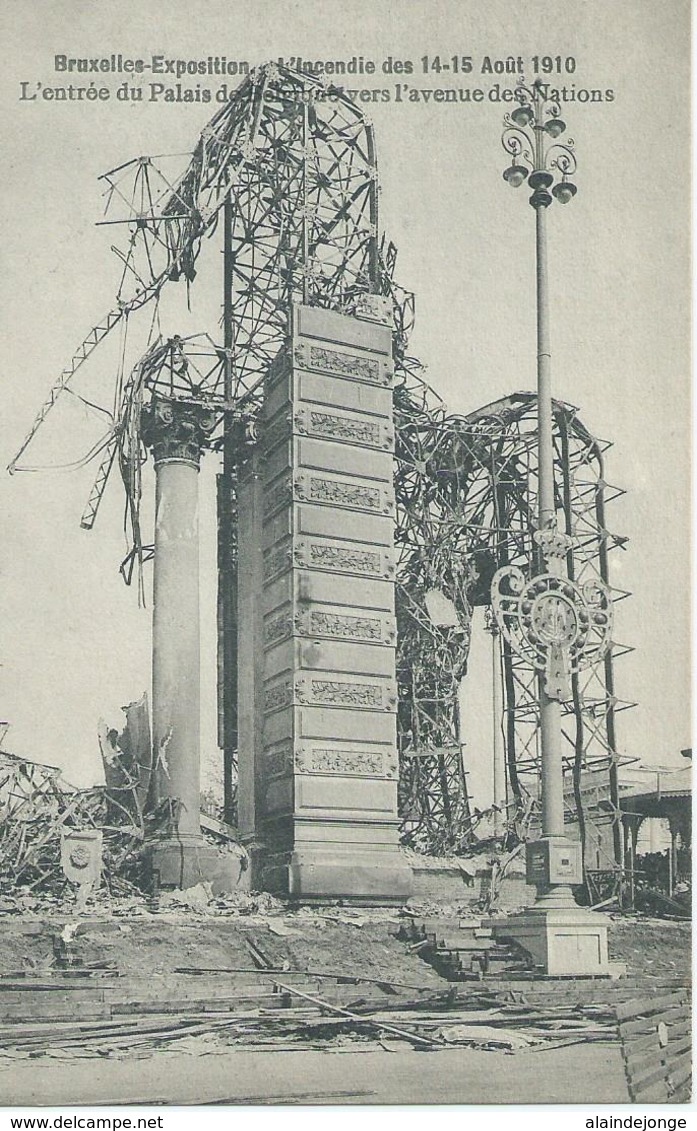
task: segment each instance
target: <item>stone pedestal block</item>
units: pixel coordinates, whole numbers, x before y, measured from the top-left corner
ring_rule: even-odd
[[[211,882],[214,895],[248,888],[247,876],[243,868],[243,857],[230,853],[225,853],[208,844],[201,838],[190,837],[181,839],[169,838],[153,842],[148,846],[147,864],[154,886],[164,889],[186,889],[203,882]]]
[[[617,976],[620,971],[617,965],[608,961],[607,925],[602,915],[578,907],[554,909],[536,909],[534,907],[520,914],[514,914],[504,919],[491,919],[484,925],[491,928],[497,941],[513,941],[525,950],[544,974],[551,976]]]
[[[287,868],[288,893],[291,897],[300,896],[304,898],[323,897],[329,894],[338,897],[385,902],[403,903],[412,893],[412,871],[392,848],[383,854],[374,848],[364,852],[343,852],[303,849],[292,852]]]

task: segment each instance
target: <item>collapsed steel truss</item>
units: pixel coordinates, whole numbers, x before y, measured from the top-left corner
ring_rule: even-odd
[[[127,228],[124,247],[112,247],[121,265],[115,305],[88,333],[50,391],[9,470],[21,470],[19,460],[61,394],[67,390],[96,347],[134,312],[159,297],[166,284],[183,280],[193,284],[203,237],[213,235],[226,201],[232,221],[229,296],[233,331],[231,343],[219,347],[230,368],[228,389],[204,387],[199,392],[223,410],[242,412],[258,387],[264,372],[285,341],[289,308],[294,300],[353,313],[357,297],[367,293],[393,294],[394,250],[379,243],[377,225],[377,174],[373,130],[350,99],[310,78],[270,64],[255,69],[203,130],[185,172],[177,177],[167,170],[172,158],[140,157],[104,174],[107,223]],[[92,526],[127,410],[140,385],[128,379],[118,391],[112,433],[82,525]],[[411,306],[405,295],[395,302],[395,328],[402,337]],[[165,377],[162,392],[167,395],[169,382]],[[151,391],[158,391],[158,381],[151,381]]]
[[[535,394],[520,392],[463,417],[447,416],[438,408],[400,422],[396,476],[399,505],[397,541],[401,550],[400,581],[408,602],[415,590],[436,587],[453,600],[461,619],[460,640],[465,644],[467,612],[474,606],[489,605],[491,577],[500,566],[514,564],[526,569],[538,551],[533,539],[537,512],[537,418]],[[603,663],[572,677],[572,699],[564,707],[564,728],[567,818],[583,825],[592,820],[612,823],[611,849],[601,837],[593,866],[611,868],[621,861],[616,714],[630,705],[615,694],[613,662],[629,649],[615,642]],[[467,652],[456,667],[451,664],[443,632],[458,634],[458,628],[437,628],[421,615],[421,633],[442,634],[432,646],[445,660],[434,672],[431,653],[418,660],[408,630],[404,634],[405,650],[425,673],[423,694],[415,688],[410,700],[414,713],[434,736],[429,745],[441,748],[445,715],[451,748],[428,757],[419,749],[416,762],[409,762],[410,738],[404,744],[405,776],[412,796],[421,800],[404,815],[412,819],[411,836],[417,841],[445,843],[455,850],[472,827],[470,821],[449,823],[449,807],[462,814],[466,807],[466,789],[460,753],[455,745],[458,692]],[[567,555],[568,577],[582,584],[597,579],[609,584],[608,555],[626,541],[606,528],[606,505],[623,492],[605,481],[604,454],[609,445],[592,437],[570,405],[554,403],[556,505],[574,545]],[[509,827],[520,836],[536,810],[539,793],[539,716],[537,678],[534,669],[502,640],[503,726],[509,794]],[[590,775],[604,783],[589,803],[584,785]],[[428,704],[435,697],[441,706],[435,726]],[[628,595],[613,587],[615,602]],[[443,771],[451,793],[445,794]]]
[[[169,175],[167,159],[140,157],[104,175],[109,222],[126,227],[115,307],[87,335],[49,393],[10,469],[20,470],[19,460],[54,404],[104,337],[150,301],[156,304],[167,282],[194,282],[203,236],[212,236],[222,218],[225,265],[222,345],[201,334],[189,339],[153,337],[152,345],[128,376],[118,374],[110,434],[96,452],[102,459],[82,522],[92,527],[112,465],[119,464],[129,504],[134,559],[144,559],[139,520],[140,470],[145,457],[141,431],[141,408],[154,396],[194,403],[216,415],[209,446],[225,452],[225,482],[219,494],[221,529],[221,591],[235,588],[235,451],[258,420],[264,371],[285,344],[291,303],[298,301],[355,315],[368,296],[382,296],[393,318],[395,363],[399,737],[402,764],[401,801],[406,839],[423,850],[462,851],[478,833],[468,801],[459,734],[458,694],[467,665],[472,607],[489,602],[489,582],[497,566],[529,560],[536,509],[536,443],[533,396],[522,393],[465,417],[450,416],[421,378],[419,363],[407,354],[414,299],[394,283],[396,249],[379,234],[377,162],[372,128],[354,104],[338,90],[271,64],[255,69],[204,129],[183,175]],[[620,542],[605,529],[602,450],[567,405],[556,405],[558,506],[577,541],[568,561],[571,577],[607,576],[607,552]],[[613,690],[611,654],[603,667],[576,679],[565,731],[577,787],[582,769],[606,760],[610,795],[615,804],[617,761],[613,719],[620,705]],[[514,819],[537,789],[537,719],[534,674],[504,648],[506,752]],[[234,608],[223,617],[224,662],[231,673]],[[228,698],[224,731],[234,732],[234,707]]]

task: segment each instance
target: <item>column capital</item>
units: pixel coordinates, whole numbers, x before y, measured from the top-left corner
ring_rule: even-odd
[[[164,461],[177,461],[189,463],[198,470],[203,445],[215,425],[214,413],[200,406],[156,396],[142,411],[142,438],[145,445],[152,449],[156,466]]]

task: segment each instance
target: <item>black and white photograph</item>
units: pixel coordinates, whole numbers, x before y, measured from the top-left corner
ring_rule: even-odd
[[[686,1127],[691,1104],[691,6],[687,0],[489,0],[169,0],[8,0],[2,12],[3,196],[0,646],[0,1100],[4,1127],[183,1129],[186,1119],[283,1118],[283,1109],[352,1109],[357,1117],[439,1118],[501,1128],[509,1118],[569,1118],[580,1127]]]

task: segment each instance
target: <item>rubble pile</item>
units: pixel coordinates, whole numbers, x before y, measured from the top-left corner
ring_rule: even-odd
[[[80,790],[66,782],[58,768],[31,761],[6,752],[0,752],[0,891],[5,895],[19,889],[58,894],[68,884],[61,866],[61,841],[66,832],[99,830],[103,835],[103,877],[108,889],[116,894],[126,894],[137,878],[143,832],[104,786]]]
[[[96,846],[89,895],[93,895],[103,881],[107,896],[137,896],[147,887],[143,848],[147,841],[176,831],[179,815],[176,802],[154,803],[151,792],[152,752],[147,698],[146,694],[123,708],[126,722],[121,732],[100,722],[99,741],[105,784],[80,789],[67,782],[59,768],[24,758],[0,749],[0,893],[3,898],[27,892],[43,897],[60,897],[75,883],[86,899],[88,885],[80,882],[80,868],[87,879],[88,850],[91,842]],[[202,813],[202,836],[220,850],[245,855],[235,842],[234,830],[222,822]],[[66,853],[66,840],[73,840],[72,850]]]

